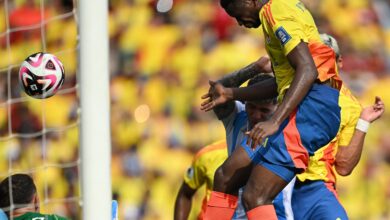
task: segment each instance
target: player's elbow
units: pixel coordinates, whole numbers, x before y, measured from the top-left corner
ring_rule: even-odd
[[[347,166],[337,165],[336,166],[336,172],[341,176],[348,176],[352,173],[353,169],[353,168]]]
[[[318,77],[318,71],[315,65],[309,65],[312,63],[310,63],[306,64],[303,68],[305,68],[305,73],[306,73],[305,75],[309,81],[310,81],[314,82]]]

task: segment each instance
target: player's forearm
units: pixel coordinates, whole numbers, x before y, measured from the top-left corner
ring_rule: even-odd
[[[340,146],[336,155],[335,168],[338,174],[342,176],[347,176],[351,174],[353,170],[359,162],[361,157],[364,141],[366,134],[366,133],[356,129],[353,135],[349,145],[347,146]]]
[[[192,203],[192,198],[196,191],[188,186],[185,182],[183,182],[177,196],[175,204],[174,213],[174,219],[177,220],[187,220],[191,209]]]
[[[289,61],[291,65],[295,70],[295,75],[293,80],[283,99],[282,103],[279,105],[272,118],[272,120],[278,124],[281,124],[293,111],[304,98],[307,94],[310,89],[318,76],[318,72],[315,65],[310,53],[309,49],[306,43],[302,42],[287,55]]]
[[[183,195],[181,195],[179,194],[177,198],[175,203],[174,214],[174,219],[177,220],[187,220],[191,209],[192,203],[192,198],[189,198]]]
[[[246,81],[252,78],[258,74],[260,73],[269,72],[267,71],[266,70],[266,66],[268,62],[270,62],[268,58],[267,57],[263,57],[258,60],[258,61],[254,62],[243,68],[239,70],[224,76],[219,80],[218,80],[223,86],[228,87],[238,87]]]
[[[296,69],[296,74],[288,90],[285,95],[281,104],[279,105],[272,118],[275,122],[279,124],[283,122],[293,111],[304,98],[312,86],[316,79],[318,74],[316,69],[312,68],[308,65]]]
[[[384,112],[385,108],[383,101],[378,97],[376,96],[374,105],[364,108],[360,115],[360,117],[356,124],[356,128],[352,137],[350,143],[347,147],[340,147],[336,155],[336,162],[335,164],[336,170],[340,175],[345,176],[351,174],[353,170],[359,162],[360,160],[363,148],[364,140],[370,124],[376,120],[381,117]]]
[[[260,100],[269,99],[273,98],[277,96],[277,85],[275,79],[276,78],[269,78],[271,79],[264,80],[247,87],[239,88],[232,88],[230,89],[231,93],[231,97],[233,100],[248,101],[253,101]]]

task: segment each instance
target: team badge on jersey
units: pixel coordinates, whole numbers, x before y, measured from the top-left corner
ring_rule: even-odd
[[[275,32],[276,36],[280,41],[283,46],[291,39],[291,37],[283,27],[282,26],[278,28]]]
[[[194,176],[194,171],[193,167],[191,167],[187,169],[187,173],[186,174],[189,179],[192,179]]]

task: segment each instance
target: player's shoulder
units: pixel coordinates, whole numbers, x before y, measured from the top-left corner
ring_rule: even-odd
[[[282,16],[295,15],[294,10],[305,10],[305,6],[300,1],[296,0],[284,1],[286,0],[270,0],[263,6],[267,9],[268,8],[270,13],[272,13],[274,17],[275,16]]]
[[[194,160],[197,160],[208,155],[217,153],[222,152],[227,152],[227,145],[226,140],[221,140],[215,142],[200,149],[196,154],[194,158]]]
[[[339,101],[339,105],[341,108],[341,124],[345,126],[353,126],[353,128],[356,124],[357,119],[359,118],[362,110],[362,106],[358,100],[346,86],[342,86],[341,90],[340,91]]]
[[[245,104],[243,102],[239,101],[235,100],[237,101],[234,101],[235,108],[235,112],[233,113],[238,114],[242,112],[245,112]]]
[[[347,108],[362,109],[362,107],[360,103],[347,86],[343,85],[340,90],[339,104],[341,108]]]
[[[219,120],[221,120],[224,124],[226,127],[226,124],[229,124],[229,122],[234,121],[235,118],[237,114],[240,114],[241,112],[245,112],[245,106],[242,102],[238,101],[234,101],[233,104],[234,106],[230,112],[226,113],[227,114],[222,117],[218,116],[218,113],[217,115]]]

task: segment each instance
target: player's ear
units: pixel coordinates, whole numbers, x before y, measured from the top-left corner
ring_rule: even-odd
[[[35,211],[38,212],[40,211],[40,202],[39,198],[38,193],[35,193],[33,197],[32,203],[33,203]]]
[[[341,69],[343,68],[343,59],[341,55],[337,58],[338,67]]]
[[[252,1],[256,7],[261,8],[263,4],[261,0],[252,0]]]

